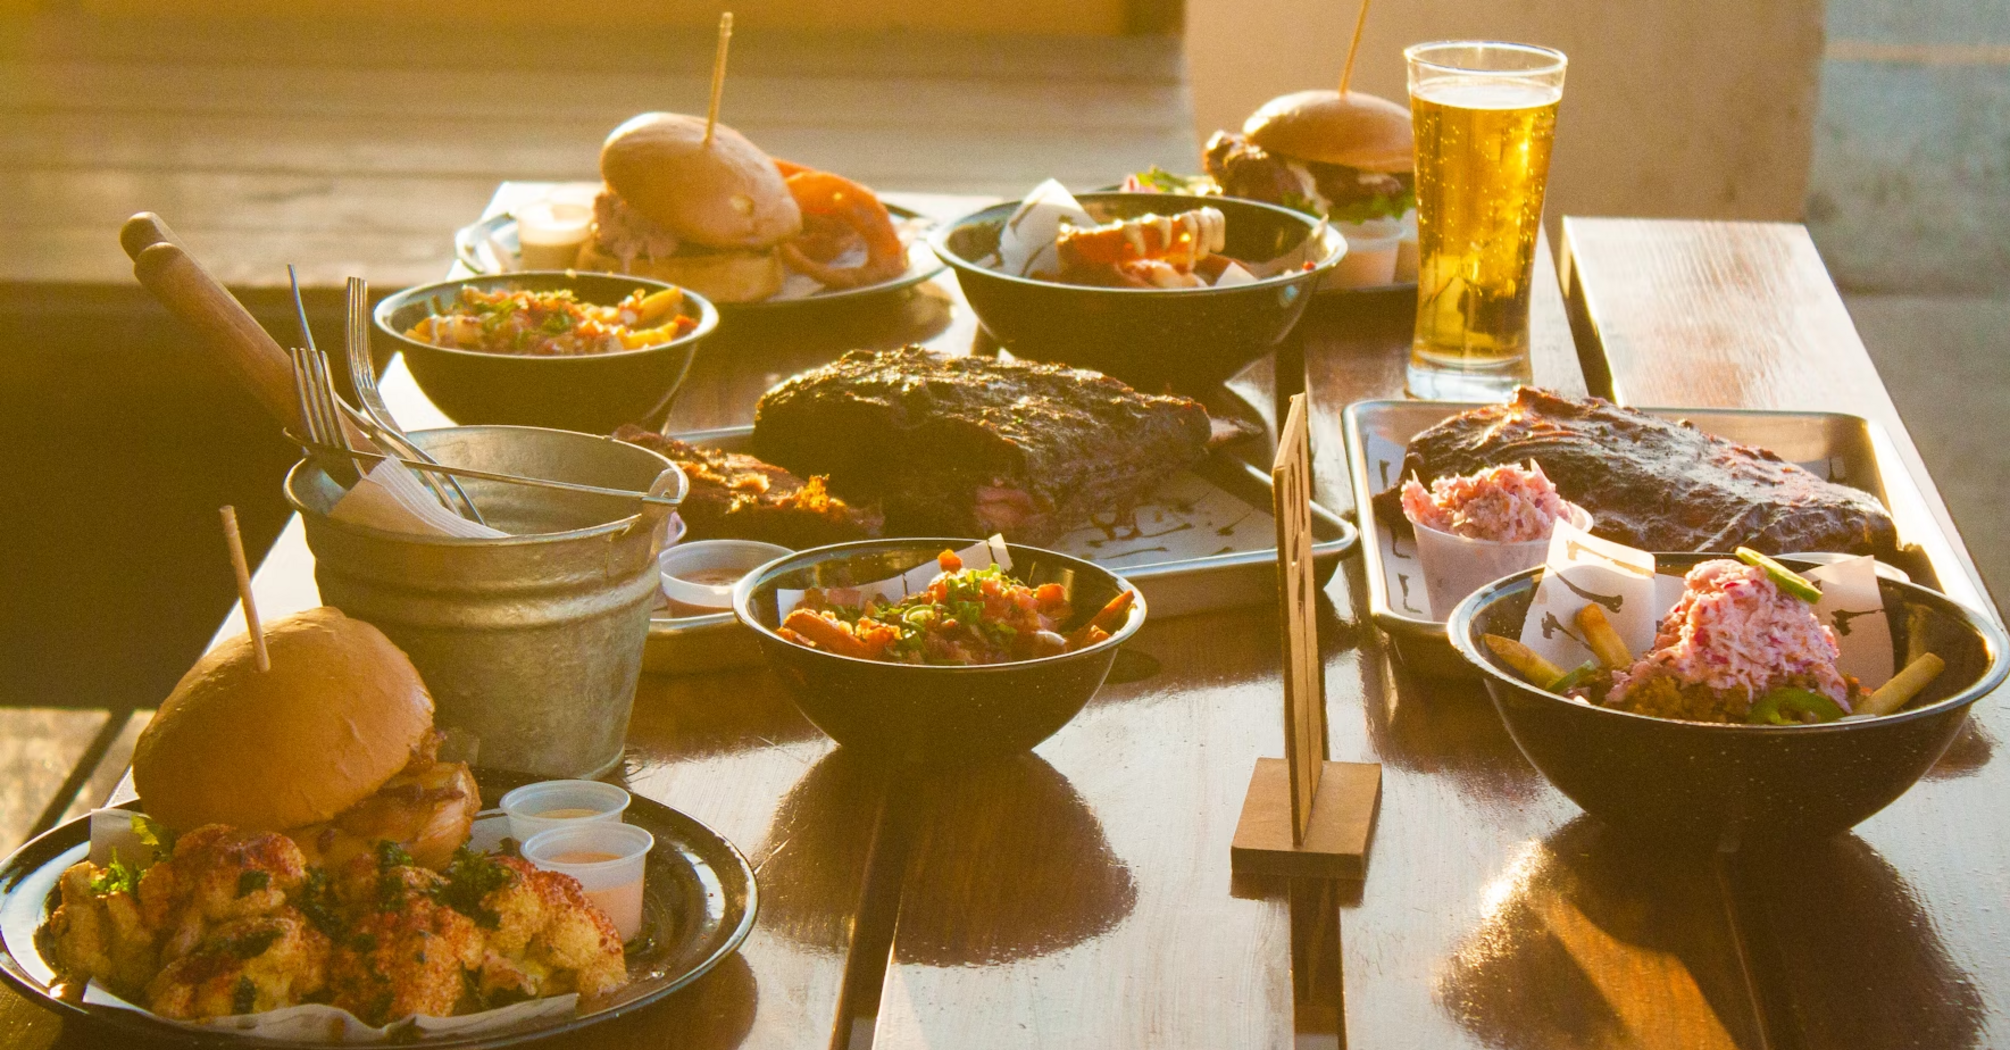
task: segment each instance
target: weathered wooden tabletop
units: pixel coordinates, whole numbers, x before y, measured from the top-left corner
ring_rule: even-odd
[[[1286,1047],[1967,1047],[2010,1046],[2010,774],[1992,760],[2010,716],[1989,700],[1928,779],[1853,833],[1791,856],[1693,856],[1621,841],[1548,786],[1519,754],[1478,687],[1412,677],[1368,624],[1358,558],[1326,588],[1321,618],[1332,758],[1382,763],[1384,803],[1365,883],[1326,884],[1231,878],[1227,847],[1253,759],[1281,754],[1277,628],[1270,607],[1151,622],[1129,647],[1128,670],[1032,755],[961,774],[891,773],[837,750],[799,715],[764,670],[645,678],[638,692],[625,777],[633,789],[706,820],[758,865],[763,907],[754,934],[734,959],[685,992],[564,1045],[738,1047]],[[577,69],[558,45],[526,67],[508,121],[478,122],[467,55],[423,40],[379,40],[383,78],[334,62],[275,84],[244,58],[286,45],[266,31],[163,39],[113,27],[86,49],[70,36],[12,28],[0,72],[0,165],[17,191],[0,198],[0,288],[87,297],[127,286],[112,232],[130,210],[155,207],[239,286],[269,289],[287,258],[315,260],[309,282],[325,288],[353,267],[382,289],[439,276],[449,260],[447,233],[479,212],[497,178],[462,166],[471,145],[524,134],[513,177],[585,178],[604,130],[639,108],[694,108],[706,54]],[[1803,230],[1790,226],[1565,220],[1562,287],[1539,265],[1533,379],[1638,404],[1820,409],[1857,413],[1881,423],[1911,476],[1891,486],[1900,528],[1925,548],[1950,595],[1987,607],[1987,597]],[[824,54],[798,41],[784,66],[826,69],[813,91],[762,78],[760,50],[740,44],[729,110],[768,146],[879,184],[1012,193],[1047,173],[1088,185],[1192,147],[1163,117],[1182,89],[1163,52],[1127,40],[1058,44],[1029,61],[900,37]],[[973,349],[975,322],[949,277],[870,309],[744,328],[708,343],[670,419],[673,430],[746,423],[761,390],[848,348],[918,341],[956,353]],[[1399,395],[1414,302],[1401,295],[1320,301],[1290,348],[1231,384],[1262,415],[1301,380],[1310,395],[1319,496],[1333,510],[1350,510],[1338,416],[1349,401]],[[1,711],[12,767],[40,771],[0,786],[9,845],[37,823],[82,812],[114,790],[145,713]],[[296,522],[257,573],[267,614],[315,604],[311,560]],[[0,1046],[97,1046],[107,1042],[11,993],[0,993]],[[1013,129],[1062,114],[1083,131],[1079,168],[1045,168],[1054,155],[1020,148]],[[925,130],[967,167],[1007,173],[984,185],[907,167]],[[438,422],[399,364],[385,387],[406,426]],[[164,154],[202,171],[241,157],[258,170],[238,183],[160,172]],[[545,86],[585,75],[606,87],[605,106],[561,105]],[[858,75],[876,46],[899,54],[893,86]],[[973,197],[893,197],[942,218],[976,205]],[[1102,62],[1093,105],[1057,85]],[[943,108],[930,123],[897,116],[919,94]],[[346,212],[341,201],[402,200],[391,208]],[[431,149],[408,150],[413,127],[436,131]],[[418,52],[441,55],[437,69],[410,73]],[[957,84],[991,84],[952,106]],[[969,135],[941,130],[975,111]],[[23,242],[47,266],[18,264]],[[135,76],[165,63],[180,77]]]
[[[1344,1044],[1359,1047],[1966,1047],[2010,1042],[2005,772],[1991,761],[2006,715],[1989,702],[1929,779],[1853,833],[1789,857],[1670,853],[1619,839],[1550,788],[1521,758],[1478,687],[1411,677],[1364,622],[1358,562],[1327,587],[1322,619],[1333,757],[1384,764],[1384,800],[1367,881],[1355,885],[1231,878],[1226,849],[1252,760],[1282,752],[1276,624],[1268,607],[1150,623],[1130,647],[1146,659],[1032,755],[962,774],[890,773],[834,749],[796,713],[766,671],[646,677],[638,693],[626,777],[633,788],[712,823],[758,864],[764,901],[756,932],[735,960],[684,994],[577,1041],[579,1045],[978,1047],[1242,1047]],[[1896,512],[1957,598],[1987,601],[1821,268],[1798,227],[1568,220],[1565,231],[1569,307],[1544,262],[1535,312],[1537,383],[1641,403],[1818,409],[1857,412],[1882,423],[1914,474],[1893,487]],[[948,351],[969,351],[975,330],[952,281],[833,324],[785,325],[708,346],[669,423],[674,430],[743,423],[764,386],[853,344],[886,346],[911,336]],[[1322,502],[1349,509],[1337,415],[1351,400],[1399,394],[1412,302],[1401,296],[1318,302],[1284,368],[1305,365]],[[311,564],[295,527],[258,574],[261,602],[282,610],[313,603]],[[0,1042],[92,1046],[90,1034],[11,996],[0,1009]],[[1232,384],[1261,410],[1274,402],[1278,370],[1266,359]],[[397,365],[385,380],[398,409],[423,426],[426,405]],[[919,196],[906,201],[943,214],[977,202]],[[114,750],[96,783],[116,777]]]

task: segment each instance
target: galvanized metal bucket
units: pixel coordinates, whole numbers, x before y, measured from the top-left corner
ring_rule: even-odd
[[[323,602],[376,626],[409,655],[435,698],[437,727],[473,735],[480,765],[556,777],[594,777],[614,769],[621,757],[658,580],[656,560],[669,508],[617,498],[471,480],[462,483],[490,524],[512,534],[503,539],[456,539],[385,531],[330,519],[327,513],[343,493],[312,461],[302,461],[286,477],[285,496],[303,518]],[[470,426],[413,433],[412,441],[446,464],[637,491],[648,490],[663,472],[677,469],[655,452],[593,435],[530,427]]]

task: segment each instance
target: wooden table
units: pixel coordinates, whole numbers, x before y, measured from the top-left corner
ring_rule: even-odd
[[[1326,589],[1321,618],[1333,758],[1383,763],[1382,816],[1365,884],[1231,878],[1227,846],[1253,758],[1281,754],[1277,627],[1269,607],[1151,622],[1129,647],[1141,656],[1071,724],[1028,756],[960,774],[889,772],[835,750],[793,710],[766,671],[646,677],[638,692],[625,778],[639,792],[688,811],[736,840],[759,866],[763,905],[755,933],[735,960],[673,1000],[566,1045],[945,1048],[1060,1047],[1958,1047],[2010,1045],[2010,774],[1991,760],[2010,716],[1989,702],[1924,783],[1852,834],[1789,856],[1683,854],[1625,841],[1578,811],[1523,761],[1478,687],[1412,677],[1364,620],[1358,558]],[[1986,607],[1987,598],[1811,247],[1799,227],[1565,220],[1563,287],[1539,266],[1532,373],[1544,385],[1646,404],[1832,409],[1863,414],[1881,423],[1911,476],[1889,480],[1901,527],[1924,545],[1949,594]],[[1348,510],[1337,415],[1349,401],[1399,394],[1413,302],[1400,296],[1318,303],[1280,369],[1261,361],[1232,385],[1261,409],[1302,378],[1311,395],[1320,500]],[[708,346],[669,423],[674,430],[747,422],[755,394],[779,377],[832,355],[834,341],[886,346],[911,335],[957,353],[972,347],[970,318],[952,282],[924,288],[888,317],[848,319],[834,334],[787,326]],[[278,610],[313,602],[309,562],[296,524],[257,575],[261,603]],[[10,996],[0,1007],[0,1043],[93,1046],[91,1037]],[[395,366],[386,386],[413,425],[424,425],[407,376]],[[934,197],[909,202],[940,212],[973,203]],[[123,762],[115,750],[96,776],[102,784]]]

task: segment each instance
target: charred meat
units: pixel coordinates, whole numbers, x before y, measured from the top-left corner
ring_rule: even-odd
[[[691,540],[729,538],[762,541],[798,549],[879,536],[883,519],[876,509],[853,506],[830,494],[823,477],[803,478],[752,456],[693,445],[631,424],[615,432],[616,439],[655,451],[673,461],[685,474],[691,487],[679,510]]]
[[[766,393],[757,407],[753,444],[756,455],[802,474],[826,474],[838,492],[882,505],[889,531],[899,535],[983,536],[1000,531],[1013,541],[1040,545],[1102,513],[1124,513],[1165,478],[1203,457],[1212,426],[1205,408],[1186,397],[1146,395],[1099,373],[1060,366],[940,355],[912,346],[894,351],[853,351],[832,364],[796,377]]]
[[[1507,402],[1466,411],[1415,436],[1410,443],[1398,478],[1425,481],[1511,463],[1537,462],[1564,498],[1585,508],[1595,518],[1594,534],[1649,551],[1726,551],[1742,545],[1767,553],[1814,551],[1874,554],[1888,559],[1897,553],[1897,534],[1889,513],[1871,493],[1823,479],[1771,452],[1704,433],[1694,427],[1591,398],[1576,400],[1522,387]],[[1407,530],[1400,508],[1400,484],[1375,497],[1378,516]]]

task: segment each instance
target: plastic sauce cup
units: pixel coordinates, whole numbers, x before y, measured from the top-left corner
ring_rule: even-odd
[[[1325,279],[1324,286],[1331,288],[1364,288],[1388,285],[1394,282],[1399,244],[1403,234],[1402,224],[1394,220],[1372,220],[1362,223],[1336,225],[1348,241],[1348,251]]]
[[[498,804],[508,817],[511,836],[522,843],[544,830],[583,823],[618,823],[631,798],[628,792],[618,786],[590,780],[554,780],[529,784],[506,793]]]
[[[621,823],[578,823],[542,831],[523,842],[522,856],[538,869],[568,875],[577,880],[588,898],[611,920],[624,943],[635,938],[642,926],[646,858],[653,845],[653,835],[641,828]]]
[[[697,540],[665,549],[658,558],[662,589],[670,601],[673,615],[700,615],[732,609],[734,587],[745,574],[773,560],[793,553],[790,549],[774,544],[742,540]]]

